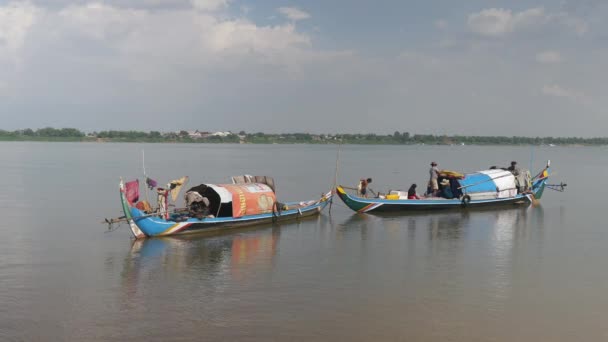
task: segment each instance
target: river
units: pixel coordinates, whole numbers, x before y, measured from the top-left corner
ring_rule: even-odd
[[[602,170],[608,169],[608,155],[605,147],[398,146],[341,146],[338,182],[353,187],[361,177],[373,177],[373,190],[407,189],[411,183],[426,184],[430,161],[437,161],[440,168],[468,172],[518,160],[519,166],[539,171],[549,158],[552,162],[551,183],[568,182],[565,194],[546,190],[539,207],[512,209],[379,216],[353,213],[336,198],[330,216],[327,210],[319,217],[281,225],[256,227],[208,237],[169,238],[133,241],[126,226],[108,233],[102,218],[121,216],[118,192],[118,179],[142,178],[142,150],[147,174],[163,183],[188,174],[191,184],[227,182],[232,175],[249,174],[274,176],[279,201],[314,199],[332,187],[338,147],[330,145],[250,145],[2,142],[0,148],[2,167],[0,213],[3,222],[0,234],[0,340],[149,341],[185,340],[270,341],[348,340],[353,341],[539,341],[606,340],[608,336],[604,315],[608,310],[608,276],[605,265],[608,255],[608,235],[604,213]]]

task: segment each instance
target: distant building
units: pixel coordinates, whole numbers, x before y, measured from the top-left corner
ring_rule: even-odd
[[[218,131],[218,132],[211,133],[210,136],[214,136],[225,137],[232,135],[233,133],[229,131],[222,132]]]
[[[202,132],[200,132],[197,130],[193,131],[188,131],[188,136],[193,139],[199,139],[203,137],[202,134]]]
[[[189,138],[194,139],[199,139],[206,138],[213,135],[213,133],[196,130],[194,131],[187,131]]]

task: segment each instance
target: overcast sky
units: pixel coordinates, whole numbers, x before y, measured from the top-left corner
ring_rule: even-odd
[[[226,130],[254,132],[360,132],[391,133],[396,131],[431,134],[558,136],[608,136],[608,19],[608,1],[584,0],[505,1],[491,0],[366,1],[350,0],[267,1],[231,0],[118,0],[93,2],[77,0],[0,1],[0,129],[73,127],[88,131],[112,129],[127,130]]]

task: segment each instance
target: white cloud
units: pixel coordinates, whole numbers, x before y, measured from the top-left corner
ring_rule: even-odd
[[[309,35],[297,30],[293,23],[285,23],[267,26],[258,25],[246,18],[229,19],[212,11],[228,5],[229,0],[193,0],[192,4],[197,8],[176,8],[159,10],[118,7],[101,3],[90,3],[51,9],[38,7],[28,2],[16,2],[0,7],[0,70],[4,56],[10,55],[15,60],[23,58],[25,48],[30,62],[35,64],[42,63],[45,55],[53,55],[65,62],[96,63],[102,62],[138,75],[171,72],[172,68],[190,67],[211,69],[258,63],[297,68],[298,64],[324,60],[324,56],[335,56],[334,52],[314,51]],[[309,15],[295,9],[286,11],[293,20],[301,19]]]
[[[483,10],[477,13],[470,14],[468,20],[468,26],[472,31],[481,35],[492,36],[501,36],[536,22],[544,20],[544,9],[540,8],[530,9],[519,13],[513,14],[511,10],[499,8],[492,8]]]
[[[544,85],[541,90],[542,94],[549,96],[564,98],[568,99],[574,102],[581,104],[585,104],[587,105],[591,103],[591,98],[582,92],[571,89],[566,88],[561,86],[557,84],[552,84],[548,85]]]
[[[293,21],[297,21],[306,19],[310,18],[310,14],[306,12],[295,7],[280,7],[278,10],[279,12],[289,19]]]
[[[26,37],[30,29],[35,23],[40,11],[35,6],[28,2],[10,2],[5,6],[0,8],[0,61],[3,57],[8,57],[9,60],[15,63],[19,63],[18,56],[19,52],[25,43]]]
[[[496,8],[485,9],[479,12],[473,13],[469,15],[467,24],[470,30],[479,35],[495,37],[504,36],[516,32],[552,26],[563,27],[573,30],[576,34],[581,35],[587,32],[587,24],[581,19],[572,16],[565,12],[553,13],[547,13],[543,7],[529,9],[519,12],[514,12],[508,9]]]
[[[536,61],[543,64],[553,64],[560,63],[562,60],[560,52],[548,50],[547,51],[543,51],[536,54]]]
[[[229,1],[230,0],[191,0],[192,6],[196,9],[202,11],[215,11],[223,8],[228,7]]]
[[[353,52],[316,49],[308,34],[299,30],[293,22],[284,19],[271,25],[259,25],[242,15],[237,18],[227,16],[223,13],[197,10],[190,6],[164,8],[122,7],[99,3],[46,7],[21,2],[0,6],[0,97],[10,97],[12,101],[0,101],[0,119],[8,119],[5,114],[16,108],[24,113],[22,121],[11,121],[10,125],[23,126],[65,124],[44,117],[38,107],[51,103],[65,107],[57,116],[65,118],[66,126],[94,127],[96,120],[111,125],[122,115],[133,123],[148,115],[160,114],[181,110],[182,119],[192,124],[201,118],[190,113],[201,112],[201,108],[211,108],[209,103],[233,103],[232,98],[240,92],[252,93],[249,88],[256,88],[257,94],[275,93],[286,87],[275,84],[329,76],[337,63],[352,60]],[[235,109],[232,113],[246,112],[246,109]],[[258,114],[259,109],[253,108],[250,112]],[[256,101],[251,94],[251,104]],[[104,105],[109,112],[103,113]]]
[[[435,27],[438,29],[443,30],[447,28],[448,26],[448,22],[446,20],[440,19],[434,22]]]

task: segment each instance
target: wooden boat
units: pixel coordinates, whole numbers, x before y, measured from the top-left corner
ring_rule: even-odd
[[[317,200],[281,203],[276,201],[273,182],[255,183],[256,176],[247,181],[234,183],[236,177],[233,177],[233,184],[202,184],[189,190],[186,194],[196,192],[206,198],[204,216],[191,205],[185,208],[169,211],[166,206],[150,212],[145,211],[137,200],[130,199],[126,185],[121,179],[120,184],[120,197],[125,217],[113,220],[106,220],[108,224],[124,221],[128,223],[135,238],[151,237],[216,231],[255,225],[294,220],[319,214],[325,208],[332,198],[332,192],[325,193]],[[269,176],[260,178],[272,180]],[[241,180],[245,179],[240,175]]]
[[[375,198],[367,198],[347,193],[343,186],[338,186],[336,192],[342,201],[351,209],[360,213],[433,210],[460,209],[499,206],[514,207],[512,206],[535,204],[541,198],[549,177],[550,165],[549,160],[546,167],[534,177],[530,177],[528,171],[522,171],[516,175],[511,172],[500,169],[486,170],[465,174],[459,179],[454,177],[450,180],[451,186],[457,193],[453,200],[440,197],[423,197],[419,199],[407,199],[407,193],[400,191],[391,191],[386,195],[380,195]],[[561,190],[555,189],[562,192],[565,184],[561,183]],[[550,188],[555,186],[549,184]]]

